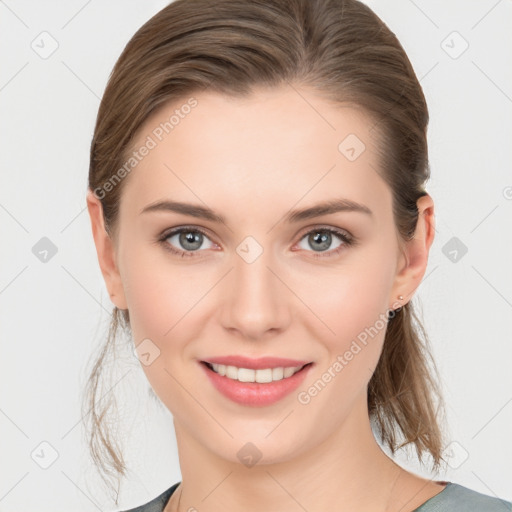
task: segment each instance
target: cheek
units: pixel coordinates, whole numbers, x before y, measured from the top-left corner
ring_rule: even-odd
[[[191,340],[200,339],[204,323],[200,318],[209,299],[208,293],[219,279],[212,271],[208,273],[198,265],[181,265],[168,257],[163,250],[153,248],[146,250],[132,248],[128,253],[130,257],[124,260],[122,279],[127,303],[130,314],[130,323],[135,346],[140,346],[139,356],[146,376],[157,395],[168,405],[187,399],[187,395],[172,376],[176,375],[181,382],[182,363],[189,362],[191,351]],[[150,352],[151,363],[146,365],[141,354]]]
[[[199,267],[182,265],[172,262],[163,249],[152,248],[146,250],[130,251],[130,257],[126,260],[122,277],[135,343],[145,338],[154,338],[157,343],[167,343],[171,339],[176,339],[175,332],[192,317],[194,308],[213,285],[204,276]]]
[[[392,248],[385,248],[381,245],[373,250],[360,251],[350,262],[341,265],[336,272],[317,274],[310,279],[302,282],[301,294],[305,297],[309,297],[308,304],[311,309],[322,322],[312,316],[312,321],[319,327],[314,330],[327,353],[329,365],[340,359],[343,371],[330,370],[343,377],[336,380],[344,382],[343,386],[351,386],[360,387],[363,382],[369,380],[379,359],[386,330],[389,301],[389,293],[393,283],[395,266]],[[327,371],[329,367],[318,370]]]
[[[381,353],[387,326],[387,301],[388,281],[383,274],[376,271],[363,274],[354,274],[351,278],[328,282],[318,288],[330,291],[324,294],[321,302],[318,298],[315,306],[321,313],[320,317],[329,329],[316,330],[322,343],[324,353],[317,371],[301,389],[303,393],[299,397],[299,402],[303,404],[314,403],[314,407],[320,410],[326,408],[330,409],[333,421],[339,421],[348,414],[357,399],[363,393],[377,366]]]
[[[155,258],[154,254],[132,251],[124,266],[123,281],[127,303],[130,313],[130,322],[135,346],[140,346],[138,351],[142,369],[155,393],[170,410],[179,409],[190,398],[180,383],[187,382],[187,389],[193,388],[194,384],[186,374],[182,374],[182,364],[189,354],[188,344],[191,339],[199,338],[202,324],[196,319],[201,307],[201,299],[212,286],[210,280],[200,275],[198,268],[181,266],[165,260],[165,256]],[[149,354],[148,360],[144,360],[144,354]]]
[[[365,256],[356,263],[340,266],[339,271],[326,273],[321,275],[317,274],[310,280],[302,284],[303,295],[310,298],[311,308],[335,334],[332,338],[335,344],[350,339],[366,328],[371,326],[388,311],[389,293],[393,283],[394,275],[394,264],[391,258],[387,261],[380,257],[370,259]]]

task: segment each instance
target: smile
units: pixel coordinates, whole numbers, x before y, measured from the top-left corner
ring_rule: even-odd
[[[282,367],[259,369],[239,368],[235,366],[219,364],[215,364],[205,363],[214,371],[220,375],[241,382],[248,382],[267,383],[282,380],[290,377],[302,369],[306,365],[295,367]]]
[[[290,395],[301,385],[314,363],[308,363],[302,366],[251,369],[202,361],[200,365],[214,389],[231,401],[244,406],[261,407],[272,405]]]

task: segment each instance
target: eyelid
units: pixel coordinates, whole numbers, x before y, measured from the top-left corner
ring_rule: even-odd
[[[204,228],[198,226],[190,225],[184,225],[178,226],[164,230],[159,237],[165,239],[170,237],[183,231],[196,231],[211,239],[212,238],[208,230]]]
[[[353,239],[353,236],[348,230],[330,225],[314,224],[301,229],[298,236],[301,240],[306,234],[316,230],[321,231],[327,231],[335,233],[343,234],[348,238]]]

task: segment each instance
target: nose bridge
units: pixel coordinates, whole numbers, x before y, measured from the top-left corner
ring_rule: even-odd
[[[287,299],[283,285],[274,274],[276,265],[270,249],[266,249],[252,237],[247,237],[238,246],[233,257],[233,269],[226,283],[223,305],[225,309],[222,316],[226,328],[238,330],[244,337],[256,339],[262,337],[269,330],[279,330],[285,327],[289,318]]]

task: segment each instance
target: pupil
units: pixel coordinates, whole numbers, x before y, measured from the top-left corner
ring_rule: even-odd
[[[321,234],[317,233],[315,233],[313,237],[312,237],[314,241],[316,246],[322,249],[328,249],[330,245],[330,241],[331,235],[330,233],[325,233]]]
[[[185,249],[191,250],[198,249],[201,245],[201,240],[202,234],[194,232],[182,232],[180,236],[180,242]],[[187,246],[192,244],[192,247]]]

